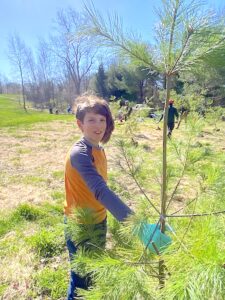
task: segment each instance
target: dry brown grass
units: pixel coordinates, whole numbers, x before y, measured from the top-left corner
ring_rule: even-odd
[[[1,174],[0,185],[0,210],[7,210],[12,208],[23,202],[27,202],[38,203],[44,201],[51,201],[53,191],[64,191],[63,178],[54,178],[54,172],[63,172],[65,155],[74,142],[79,138],[80,132],[73,123],[58,121],[46,124],[38,124],[27,130],[25,129],[11,130],[6,128],[0,130],[0,170]],[[152,152],[162,147],[162,132],[155,123],[144,124],[140,123],[139,127],[139,131],[134,137],[139,144],[144,144],[150,156]],[[198,140],[202,143],[208,143],[214,147],[217,151],[224,151],[225,146],[224,134],[225,130],[222,122],[219,131],[215,132],[209,127]],[[115,139],[121,136],[121,129],[124,125],[118,126],[113,134],[112,141],[105,147],[108,159],[109,170],[115,168],[118,151],[114,143]],[[183,134],[183,130],[186,124],[181,124],[180,130],[174,130],[173,134],[174,138],[178,137]],[[161,129],[163,124],[160,124]]]
[[[1,172],[0,206],[1,210],[10,209],[22,202],[29,202],[38,203],[42,201],[50,201],[52,192],[64,189],[63,182],[63,178],[55,178],[52,173],[59,171],[63,172],[65,155],[72,143],[79,135],[79,133],[72,123],[60,122],[57,121],[43,125],[39,124],[35,125],[32,130],[20,129],[13,131],[6,129],[1,129],[0,140],[1,147],[0,150]]]

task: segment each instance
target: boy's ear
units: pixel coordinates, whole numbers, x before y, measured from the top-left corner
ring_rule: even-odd
[[[83,128],[82,123],[78,118],[76,121],[78,126],[81,131],[82,131]]]

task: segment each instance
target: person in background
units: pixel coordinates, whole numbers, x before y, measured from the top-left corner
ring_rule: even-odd
[[[167,136],[170,138],[175,125],[175,116],[178,121],[179,115],[177,109],[173,106],[174,102],[174,100],[173,99],[169,99],[168,115],[167,124],[168,131]],[[164,115],[162,113],[161,119],[160,117],[159,122],[162,120]]]
[[[49,106],[49,113],[52,114],[53,114],[53,108],[51,104]]]
[[[67,112],[69,115],[72,111],[72,109],[70,105],[67,107]]]
[[[187,123],[187,115],[188,115],[190,111],[186,106],[182,105],[180,109],[180,119],[176,128],[177,129],[178,129],[182,120],[186,121],[184,122]]]
[[[124,118],[126,122],[127,120],[130,116],[133,110],[131,106],[130,105],[129,101],[127,99],[125,102],[125,111]]]
[[[131,114],[133,110],[128,100],[126,100],[125,99],[124,104],[120,109],[118,113],[118,119],[120,122],[127,121]]]
[[[177,120],[179,119],[179,115],[177,109],[173,106],[174,102],[174,100],[172,99],[170,99],[169,102],[168,114],[168,118],[167,122],[168,132],[167,136],[170,138],[175,125],[175,116]]]

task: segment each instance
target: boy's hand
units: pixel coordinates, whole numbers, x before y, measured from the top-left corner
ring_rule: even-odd
[[[161,253],[171,244],[172,240],[169,236],[164,233],[161,232],[159,224],[153,224],[143,223],[138,233],[139,238],[145,246],[147,246],[149,250],[155,254],[159,254]],[[168,230],[168,227],[165,228]]]

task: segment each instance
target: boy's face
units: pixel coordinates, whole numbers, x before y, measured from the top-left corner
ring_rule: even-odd
[[[97,146],[102,139],[105,133],[106,127],[107,126],[106,121],[106,117],[102,115],[93,113],[94,112],[87,112],[84,117],[84,118],[83,122],[79,120],[77,120],[77,123],[79,127],[83,133],[84,137],[92,144]]]

